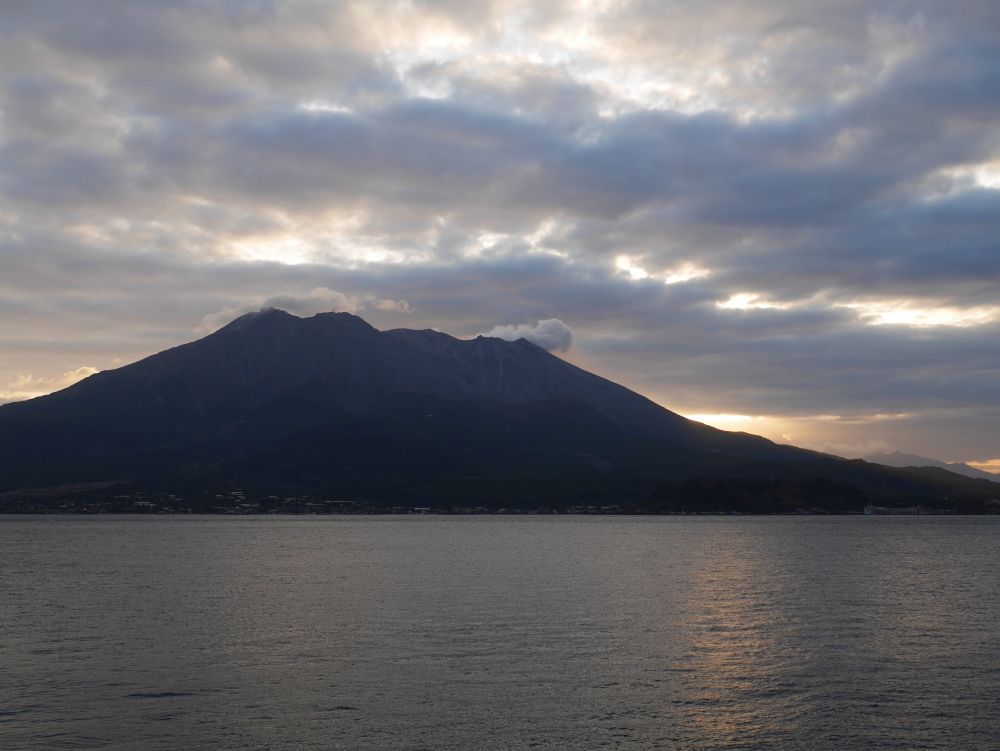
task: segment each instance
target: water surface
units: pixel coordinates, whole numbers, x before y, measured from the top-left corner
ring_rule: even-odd
[[[105,748],[110,749],[246,748],[309,749],[1000,749],[1000,519],[977,517],[263,517],[0,517],[0,745],[5,749]]]

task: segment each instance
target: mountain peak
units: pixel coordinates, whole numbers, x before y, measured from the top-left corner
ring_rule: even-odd
[[[305,320],[314,322],[320,325],[340,328],[341,329],[351,328],[373,332],[379,331],[362,318],[351,313],[330,311],[318,313]]]
[[[246,313],[219,329],[217,333],[225,331],[230,333],[244,331],[270,325],[305,324],[311,327],[317,327],[321,330],[333,330],[338,331],[351,330],[377,332],[367,321],[351,313],[331,311],[318,313],[308,317],[298,316],[278,307],[267,307],[259,310]]]
[[[279,308],[273,307],[267,307],[259,310],[246,313],[233,320],[219,330],[235,331],[244,330],[252,326],[268,321],[287,319],[295,319],[299,318]]]

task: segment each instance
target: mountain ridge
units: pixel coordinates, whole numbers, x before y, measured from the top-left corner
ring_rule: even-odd
[[[918,455],[897,451],[874,454],[863,457],[865,461],[897,468],[912,467],[935,467],[968,477],[1000,483],[1000,476],[992,473],[977,469],[967,464],[959,462],[948,462]]]

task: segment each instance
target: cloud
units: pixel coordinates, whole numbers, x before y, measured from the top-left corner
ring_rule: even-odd
[[[1000,458],[994,458],[977,461],[972,461],[966,462],[971,466],[980,470],[1000,475]]]
[[[65,388],[85,378],[98,372],[98,369],[91,366],[83,366],[51,378],[37,376],[30,374],[21,374],[4,386],[0,386],[0,404],[29,399]]]
[[[559,352],[568,350],[572,346],[573,336],[571,328],[559,319],[540,320],[535,324],[502,325],[494,327],[483,336],[496,337],[510,341],[515,341],[522,338],[542,348],[552,352]]]

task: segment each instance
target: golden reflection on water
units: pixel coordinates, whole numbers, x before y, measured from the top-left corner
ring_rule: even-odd
[[[689,598],[687,602],[686,644],[680,653],[679,668],[685,678],[681,710],[689,737],[714,739],[728,745],[765,737],[780,737],[784,729],[776,726],[770,706],[787,694],[787,684],[782,665],[787,664],[775,639],[783,630],[784,615],[775,605],[787,574],[768,554],[767,548],[735,524],[719,529],[694,551],[691,562]]]

